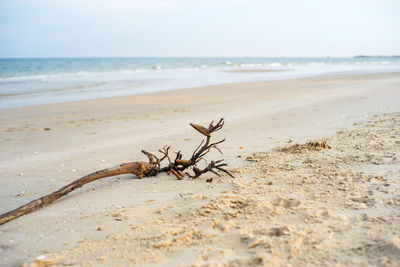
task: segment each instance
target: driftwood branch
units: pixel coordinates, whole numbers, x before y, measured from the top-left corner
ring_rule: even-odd
[[[228,165],[220,162],[224,160],[211,161],[207,166],[201,169],[196,164],[203,159],[204,161],[204,156],[214,149],[218,150],[222,155],[222,151],[216,146],[226,140],[224,139],[210,144],[211,138],[211,134],[221,129],[224,124],[224,120],[220,119],[218,123],[211,122],[208,128],[192,123],[190,125],[206,137],[194,151],[190,159],[184,159],[183,154],[179,151],[177,152],[174,160],[172,162],[169,152],[170,146],[166,146],[159,150],[162,156],[160,158],[152,153],[142,150],[147,157],[149,162],[134,162],[126,163],[113,167],[94,172],[82,177],[52,193],[34,200],[24,205],[4,214],[0,215],[0,225],[8,222],[23,215],[34,211],[49,204],[88,183],[107,177],[124,174],[133,174],[141,178],[158,175],[158,173],[165,172],[175,175],[181,181],[185,175],[194,179],[205,173],[210,172],[219,176],[219,172],[223,172],[233,177],[227,169],[223,168]],[[190,168],[193,170],[194,175],[184,171]],[[169,163],[163,167],[161,165],[165,159]]]

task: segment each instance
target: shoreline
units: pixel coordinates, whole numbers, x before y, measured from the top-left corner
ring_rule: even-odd
[[[396,74],[352,75],[308,78],[261,82],[229,84],[121,97],[0,110],[0,119],[4,122],[0,131],[0,143],[4,150],[0,155],[1,214],[56,189],[81,176],[93,171],[130,161],[145,159],[140,150],[156,151],[164,145],[170,145],[186,155],[196,147],[202,138],[187,126],[189,122],[205,124],[214,119],[225,117],[226,125],[216,139],[226,137],[227,141],[221,147],[230,169],[238,168],[249,163],[244,160],[255,152],[269,151],[290,141],[303,143],[311,139],[333,136],[337,130],[354,128],[353,123],[369,119],[372,115],[399,111],[400,97],[399,87],[400,77]],[[169,205],[182,205],[179,194],[189,198],[198,195],[204,195],[209,199],[220,196],[221,192],[232,189],[231,184],[222,182],[205,183],[205,179],[176,181],[173,177],[167,176],[139,180],[129,176],[121,176],[119,180],[112,178],[89,185],[45,208],[4,225],[0,226],[2,245],[10,248],[3,252],[10,260],[7,264],[31,261],[49,249],[51,253],[75,248],[83,240],[106,239],[107,235],[116,234],[141,224],[149,218],[156,218],[154,212]],[[123,209],[129,218],[118,221],[109,213]],[[100,232],[95,230],[100,224],[105,230]],[[23,191],[30,194],[17,197]],[[26,247],[30,253],[23,252]]]
[[[274,72],[291,71],[290,69],[286,69],[282,70],[278,69],[244,69],[240,68],[240,69],[231,70],[227,70],[226,72],[237,73],[263,73]]]
[[[0,107],[0,112],[3,110],[16,109],[46,105],[54,105],[85,101],[93,101],[105,99],[121,98],[151,94],[165,93],[177,91],[205,88],[217,86],[222,86],[236,84],[241,84],[262,83],[272,81],[302,80],[305,79],[316,79],[321,78],[351,76],[376,75],[393,74],[399,74],[400,70],[354,70],[352,71],[344,71],[323,73],[305,74],[290,76],[285,76],[265,79],[259,78],[253,81],[235,81],[229,82],[225,81],[221,83],[215,81],[209,84],[194,86],[190,86],[178,88],[160,89],[156,91],[150,90],[149,92],[125,93],[117,95],[92,96],[87,95],[82,97],[84,99],[75,99],[76,97],[72,97],[75,100],[60,101],[56,101],[52,103],[28,104],[24,104],[23,106],[19,106],[3,108]],[[236,74],[240,75],[241,74],[255,75],[265,73],[289,73],[294,70],[288,69],[281,70],[279,69],[237,69],[235,70],[226,70],[221,72]],[[152,87],[156,87],[159,85],[155,85]],[[71,99],[71,95],[67,96]]]

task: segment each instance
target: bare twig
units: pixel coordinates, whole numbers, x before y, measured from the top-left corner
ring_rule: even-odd
[[[118,175],[125,174],[134,174],[141,178],[147,176],[151,176],[155,167],[154,164],[143,162],[133,162],[129,163],[125,163],[111,168],[100,170],[85,176],[77,180],[50,194],[34,200],[29,203],[11,211],[4,214],[0,215],[0,224],[3,224],[14,219],[31,212],[36,210],[44,206],[48,205],[57,199],[81,187],[86,184],[102,178]]]

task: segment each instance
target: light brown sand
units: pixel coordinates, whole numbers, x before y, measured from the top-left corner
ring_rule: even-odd
[[[161,265],[234,266],[271,265],[275,266],[334,265],[348,266],[367,265],[400,266],[400,180],[400,113],[376,116],[367,123],[360,123],[355,130],[339,132],[336,137],[327,140],[333,149],[315,148],[311,146],[291,145],[266,153],[257,153],[247,158],[254,164],[235,170],[236,178],[232,179],[225,177],[216,183],[230,184],[229,190],[225,190],[216,196],[203,192],[199,194],[185,194],[167,206],[151,211],[132,224],[130,229],[95,241],[85,241],[73,249],[50,255],[48,259],[59,259],[59,263],[70,265],[112,265],[156,263]],[[137,216],[137,209],[117,209],[108,215],[117,218]]]
[[[400,76],[396,74],[385,74],[347,76],[224,85],[144,95],[6,110],[0,111],[0,142],[2,149],[0,156],[0,212],[4,212],[57,189],[87,173],[124,162],[145,159],[139,152],[143,147],[152,152],[167,144],[188,154],[202,139],[186,124],[191,121],[204,124],[213,119],[225,117],[227,124],[215,138],[226,137],[228,141],[221,147],[232,169],[247,165],[246,157],[258,151],[269,151],[291,139],[297,142],[304,142],[308,139],[333,136],[340,128],[353,128],[353,122],[368,120],[373,114],[398,111],[400,104]],[[350,263],[345,250],[327,259],[320,256],[319,243],[315,243],[315,251],[309,246],[297,248],[311,255],[287,257],[291,248],[287,242],[293,238],[306,242],[292,232],[305,231],[307,222],[302,216],[314,212],[319,219],[325,218],[318,203],[322,194],[314,194],[316,207],[308,206],[306,189],[311,187],[284,182],[298,179],[289,175],[298,172],[317,180],[320,174],[317,169],[309,169],[291,153],[270,152],[276,163],[270,174],[260,169],[265,162],[263,153],[260,161],[241,171],[249,172],[233,180],[225,178],[216,179],[210,184],[205,182],[206,176],[194,181],[190,180],[176,181],[171,175],[139,180],[128,175],[93,183],[46,208],[20,218],[0,227],[0,265],[10,265],[33,261],[40,254],[58,255],[61,263],[69,262],[78,265],[88,263],[110,265],[121,263],[131,264],[138,263],[178,264],[205,263],[209,261],[231,262],[240,259],[249,263],[271,260],[284,263],[307,261],[317,264],[321,262],[334,263],[334,259],[342,257],[345,263]],[[326,198],[326,209],[334,211],[334,215],[326,215],[325,223],[335,225],[336,210],[341,208],[347,221],[352,223],[355,215],[351,206],[339,206],[347,201],[363,206],[363,202],[349,200],[343,196],[333,180],[331,195],[343,198],[331,203]],[[343,144],[338,140],[332,140],[332,157],[339,157],[337,147],[356,145],[356,137]],[[324,223],[317,233],[332,242],[349,240],[325,232]],[[378,169],[364,173],[384,177],[395,190],[397,181],[390,174],[378,173]],[[351,174],[357,172],[360,166],[350,160],[339,167]],[[373,224],[368,218],[376,218],[379,205],[367,206],[367,224]],[[382,254],[369,258],[363,255],[362,248],[356,261],[376,263]],[[365,190],[371,183],[360,183],[353,198],[364,197]],[[382,223],[382,228],[394,231],[395,217]],[[268,233],[263,235],[249,230],[253,224],[256,231],[261,223]],[[313,153],[308,157],[330,162],[322,157],[329,152]],[[228,213],[248,209],[250,213],[230,218]],[[296,170],[280,170],[285,164],[292,165],[296,163]],[[373,196],[388,197],[376,188],[372,188]],[[253,178],[260,182],[260,189],[247,185],[253,183]],[[276,238],[268,231],[275,231],[284,238]],[[350,240],[349,248],[362,243]],[[282,218],[274,213],[275,209],[283,211]],[[382,135],[383,140],[399,140]],[[372,228],[370,235],[376,235],[377,228]],[[299,207],[285,207],[297,202]],[[277,245],[272,250],[267,248],[269,244]],[[321,187],[326,182],[321,175]],[[309,209],[301,210],[306,202]],[[316,224],[310,216],[310,225]],[[278,161],[281,157],[290,162]],[[282,257],[275,258],[276,251]],[[243,237],[247,230],[249,238]],[[328,249],[322,246],[321,253]],[[211,214],[204,210],[215,210]],[[389,207],[395,209],[397,203]],[[248,243],[254,239],[255,244]]]

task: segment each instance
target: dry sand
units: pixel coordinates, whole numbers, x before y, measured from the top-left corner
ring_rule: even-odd
[[[143,95],[5,110],[0,111],[1,126],[0,139],[2,150],[0,157],[0,212],[3,213],[42,195],[46,194],[90,172],[124,162],[145,159],[139,152],[143,147],[152,152],[167,144],[188,154],[202,139],[186,124],[191,121],[203,124],[223,116],[228,124],[215,136],[228,138],[222,147],[224,157],[236,173],[236,178],[215,178],[211,184],[204,181],[212,175],[193,180],[178,181],[169,175],[140,180],[128,175],[97,181],[45,208],[0,226],[0,265],[11,266],[31,262],[39,255],[46,254],[46,259],[57,259],[59,265],[175,265],[290,265],[399,265],[399,217],[399,114],[372,115],[400,111],[400,76],[396,73],[386,74],[353,75],[292,80],[223,85]],[[299,143],[325,136],[333,149],[308,149],[302,145],[284,149],[289,139]]]

